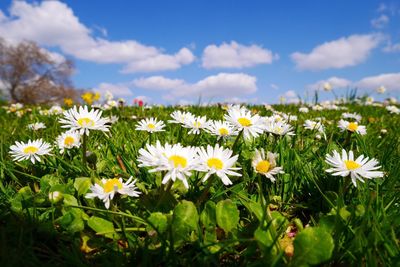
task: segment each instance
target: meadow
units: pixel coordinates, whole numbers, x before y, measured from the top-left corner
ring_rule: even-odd
[[[100,113],[89,113],[97,107],[73,111],[70,107],[20,106],[7,104],[0,111],[0,252],[1,266],[116,266],[120,265],[161,266],[213,266],[217,265],[280,266],[396,266],[400,259],[400,163],[400,118],[396,104],[360,102],[328,103],[317,105],[229,106],[222,105],[166,107],[160,106],[122,106],[108,107]],[[70,137],[60,135],[72,129],[76,131]],[[175,123],[170,115],[176,111]],[[43,143],[26,142],[41,139]]]

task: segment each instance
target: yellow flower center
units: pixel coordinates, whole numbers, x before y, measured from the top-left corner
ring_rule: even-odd
[[[201,123],[197,121],[196,122],[195,121],[193,125],[195,126],[193,127],[200,128],[201,127]]]
[[[354,122],[350,122],[347,128],[349,131],[353,132],[357,130],[358,128],[358,124]]]
[[[266,173],[268,172],[270,168],[270,164],[269,161],[263,160],[258,163],[257,163],[256,167],[256,171],[260,173]]]
[[[172,162],[175,168],[181,167],[184,168],[187,166],[187,162],[186,158],[183,157],[178,155],[174,155],[169,157],[169,161]]]
[[[150,123],[146,126],[150,129],[153,130],[156,128],[154,124]]]
[[[73,137],[69,136],[67,136],[64,140],[64,145],[69,146],[71,146],[74,142],[75,141]]]
[[[251,121],[247,118],[240,118],[237,120],[242,126],[247,127],[252,125]]]
[[[23,151],[25,155],[26,154],[32,154],[36,153],[39,149],[37,147],[31,146],[27,146],[29,147],[25,147]]]
[[[274,133],[278,134],[282,134],[283,133],[283,129],[280,127],[275,127],[274,129]]]
[[[225,136],[229,134],[228,130],[225,128],[220,128],[219,131],[219,133],[221,136]]]
[[[118,190],[123,188],[123,184],[116,178],[112,178],[114,179],[109,179],[103,186],[105,194],[106,193],[110,193],[108,192],[114,191],[115,187],[117,187],[117,191]]]
[[[345,164],[347,169],[349,170],[353,170],[358,169],[361,165],[354,161],[350,160],[345,160],[344,162]]]
[[[211,158],[207,160],[207,165],[209,168],[213,168],[217,170],[221,170],[223,167],[223,163],[220,159],[216,158]]]
[[[78,124],[83,127],[90,126],[94,126],[94,121],[92,119],[88,118],[84,117],[86,118],[82,118],[78,119]]]

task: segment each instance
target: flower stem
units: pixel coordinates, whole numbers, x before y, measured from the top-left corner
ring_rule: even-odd
[[[83,134],[82,147],[82,162],[85,167],[86,165],[86,158],[87,142],[87,138],[86,133]]]
[[[236,152],[239,140],[243,135],[243,128],[239,133],[232,147],[232,149],[235,153]]]
[[[207,196],[212,184],[215,179],[215,174],[213,174],[208,180],[208,182],[205,189],[204,190],[202,194],[199,198],[197,202],[198,205],[202,203]]]

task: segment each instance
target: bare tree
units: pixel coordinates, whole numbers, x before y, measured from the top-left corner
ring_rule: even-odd
[[[24,41],[16,45],[9,44],[4,40],[0,38],[0,80],[5,88],[3,90],[8,93],[12,101],[24,103],[39,103],[60,102],[64,97],[76,98],[77,94],[71,83],[70,77],[73,71],[73,65],[71,61],[67,60],[60,62],[56,62],[47,51],[41,48],[33,42]]]

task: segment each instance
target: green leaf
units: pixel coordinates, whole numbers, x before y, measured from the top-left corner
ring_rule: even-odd
[[[268,229],[264,230],[259,227],[256,230],[254,233],[254,237],[263,248],[264,249],[271,247],[274,243],[274,240],[269,230]]]
[[[32,200],[34,196],[33,192],[32,191],[29,186],[24,186],[26,187],[21,188],[18,192],[12,199],[10,205],[11,203],[11,209],[16,212],[20,212],[24,209],[23,208],[31,207],[32,205]]]
[[[72,205],[73,206],[78,206],[78,204],[77,199],[73,196],[68,194],[64,194],[64,202],[63,200],[64,205],[68,206]]]
[[[72,233],[79,232],[84,230],[84,223],[82,213],[83,213],[81,210],[77,209],[69,209],[58,221],[62,227],[70,233]]]
[[[90,178],[84,177],[78,177],[80,178],[76,178],[74,183],[74,187],[77,191],[78,192],[78,196],[83,195],[88,191],[91,185],[91,181]]]
[[[156,228],[159,233],[162,233],[166,231],[168,226],[168,220],[166,215],[160,212],[154,212],[153,214],[152,212],[148,218],[148,221]],[[150,225],[148,225],[146,229],[149,233],[152,230],[154,230],[152,226]]]
[[[334,247],[334,242],[332,237],[325,229],[318,227],[309,227],[300,232],[296,237],[294,241],[294,266],[301,266],[316,265],[325,262],[331,258]]]
[[[203,210],[200,216],[200,219],[203,225],[203,226],[207,227],[210,226],[214,226],[215,228],[216,222],[216,206],[214,202],[210,201],[207,201],[205,205]]]
[[[239,212],[236,205],[229,199],[221,201],[216,205],[216,215],[217,223],[225,232],[229,232],[236,227],[239,221]]]
[[[89,219],[87,222],[89,227],[93,230],[98,234],[105,235],[106,237],[113,238],[113,233],[114,235],[115,231],[113,223],[100,217],[93,216],[89,218]]]
[[[198,224],[199,218],[198,213],[196,207],[192,202],[184,200],[176,206],[173,213],[172,226],[173,234],[175,238],[176,245],[180,245],[184,241],[190,240],[190,235],[193,231],[197,232],[198,228]]]
[[[41,177],[40,182],[40,187],[41,191],[46,192],[52,187],[60,184],[60,178],[52,175],[45,175]]]

